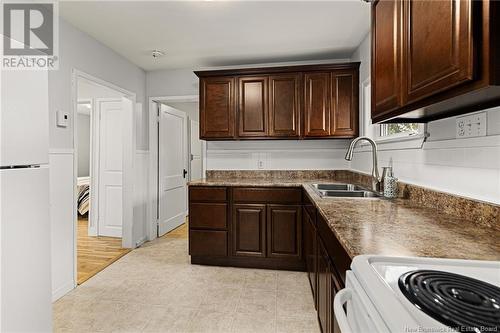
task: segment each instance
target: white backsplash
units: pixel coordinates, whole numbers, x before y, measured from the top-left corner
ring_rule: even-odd
[[[312,170],[335,169],[346,169],[349,163],[343,159],[348,145],[348,140],[310,140],[306,141],[298,140],[265,140],[263,141],[211,141],[207,143],[207,170],[229,170],[233,169],[244,170]]]

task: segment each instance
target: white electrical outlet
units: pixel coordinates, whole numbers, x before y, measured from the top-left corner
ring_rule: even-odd
[[[258,153],[257,156],[257,168],[261,170],[266,168],[266,166],[267,154],[263,153]]]
[[[461,117],[456,118],[456,138],[462,138],[477,137],[486,136],[487,123],[487,119],[486,112],[480,112]]]

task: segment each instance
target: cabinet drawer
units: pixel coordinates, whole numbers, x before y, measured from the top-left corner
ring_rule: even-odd
[[[227,229],[227,209],[228,207],[226,203],[190,203],[189,210],[189,224],[190,228],[191,228]]]
[[[227,189],[224,187],[189,187],[189,201],[206,201],[210,202],[217,201],[227,201]]]
[[[233,188],[233,202],[274,203],[301,203],[302,196],[301,189],[295,188]]]
[[[227,256],[227,231],[216,231],[194,230],[190,230],[189,235],[189,249],[190,255],[195,256]]]

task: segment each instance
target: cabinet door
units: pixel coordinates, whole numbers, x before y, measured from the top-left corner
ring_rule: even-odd
[[[239,126],[238,135],[241,137],[265,137],[268,133],[268,76],[263,76],[261,77],[239,77]]]
[[[231,77],[221,77],[219,78],[203,78],[200,82],[200,136],[202,139],[213,138],[234,138],[235,92],[235,79]]]
[[[297,137],[300,135],[299,124],[300,104],[299,100],[300,96],[299,90],[300,82],[300,74],[284,74],[282,75],[274,75],[269,78],[269,135],[276,137]]]
[[[448,89],[473,79],[473,42],[472,19],[472,0],[443,0],[439,1],[405,1],[404,16],[405,27],[404,62],[407,73],[407,90],[406,103],[412,102]]]
[[[235,204],[233,207],[232,234],[233,242],[233,253],[235,256],[266,257],[265,231],[265,217],[266,206],[259,204]]]
[[[330,278],[330,318],[329,316],[330,324],[330,332],[332,333],[336,333],[340,332],[340,328],[339,328],[335,317],[334,310],[333,302],[336,295],[340,290],[344,288],[340,278],[338,276],[334,267],[331,264],[330,269],[330,273],[331,271]]]
[[[359,105],[358,98],[359,92],[358,75],[358,71],[340,71],[332,73],[332,79],[331,83],[332,91],[332,116],[333,120],[331,124],[331,136],[352,137],[357,136],[358,132],[358,123]]]
[[[317,297],[316,288],[316,263],[317,255],[316,230],[310,217],[305,208],[303,210],[303,230],[304,250],[304,254],[306,263],[306,267],[311,288],[313,296],[315,306],[316,308],[316,295]]]
[[[315,137],[330,136],[330,109],[331,105],[330,82],[330,73],[306,73],[304,76],[305,87],[304,110],[304,137]]]
[[[318,263],[317,302],[317,307],[318,317],[322,332],[329,332],[330,326],[330,310],[330,293],[331,275],[330,271],[328,255],[320,239],[318,239]]]
[[[402,103],[401,98],[401,54],[402,0],[383,0],[374,2],[372,6],[372,77],[371,110],[372,116],[384,114],[399,107]]]
[[[302,241],[301,206],[295,205],[267,205],[267,256],[270,257],[280,258],[299,259],[302,257]]]

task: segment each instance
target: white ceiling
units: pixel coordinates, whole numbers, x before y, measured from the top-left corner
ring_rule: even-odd
[[[231,66],[247,64],[323,60],[349,57],[369,31],[370,5],[360,0],[328,1],[206,1],[70,1],[60,2],[60,13],[65,19],[145,70]],[[164,57],[155,59],[150,55],[153,48],[167,52]]]

